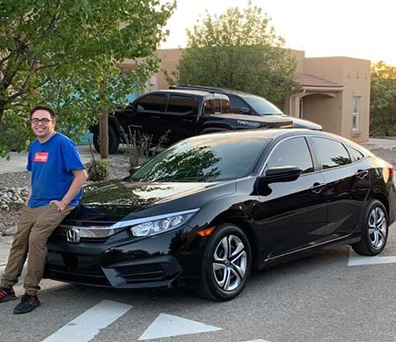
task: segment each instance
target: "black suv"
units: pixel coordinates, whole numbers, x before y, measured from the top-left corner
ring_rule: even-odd
[[[304,128],[314,130],[323,130],[321,125],[310,121],[286,115],[277,107],[267,100],[262,97],[240,91],[232,90],[221,88],[205,86],[180,84],[180,85],[171,86],[170,89],[192,89],[204,91],[215,92],[221,94],[227,95],[230,101],[231,110],[236,113],[242,113],[248,115],[271,116],[281,116],[289,119],[293,121],[294,128]]]
[[[215,132],[234,130],[278,128],[292,128],[293,124],[290,119],[279,116],[256,116],[237,113],[232,113],[229,97],[225,94],[194,89],[179,89],[175,90],[162,90],[149,92],[140,97],[123,109],[117,109],[114,113],[109,115],[109,153],[116,153],[124,133],[136,130],[152,136],[152,143],[157,144],[163,136],[168,137],[164,145],[169,145],[183,139],[196,135]],[[91,131],[94,135],[94,147],[99,151],[98,125],[91,127]]]

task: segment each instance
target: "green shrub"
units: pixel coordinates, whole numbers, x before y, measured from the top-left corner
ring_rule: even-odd
[[[89,162],[87,166],[88,176],[88,180],[93,181],[104,181],[108,179],[109,177],[109,160],[107,159],[95,159],[90,162]]]

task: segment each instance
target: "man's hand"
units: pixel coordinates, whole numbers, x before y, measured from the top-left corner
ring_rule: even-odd
[[[53,200],[49,203],[51,204],[51,203],[55,204],[58,208],[59,211],[62,211],[68,206],[63,203],[63,202],[55,200]]]

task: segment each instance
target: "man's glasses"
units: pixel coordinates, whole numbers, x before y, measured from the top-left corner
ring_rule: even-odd
[[[36,125],[38,125],[40,123],[43,125],[48,125],[51,120],[52,122],[52,120],[45,118],[41,119],[33,118],[35,119],[31,119],[31,124]]]

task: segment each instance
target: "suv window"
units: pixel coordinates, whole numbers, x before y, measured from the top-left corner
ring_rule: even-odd
[[[327,169],[349,164],[351,163],[350,157],[344,145],[336,141],[330,139],[314,137],[313,140],[314,140],[318,155],[319,160],[320,159],[323,169]]]
[[[224,113],[229,113],[231,112],[230,108],[230,104],[228,100],[222,99],[221,102],[221,112]]]
[[[230,102],[225,99],[212,99],[204,102],[203,107],[203,114],[213,114],[226,113],[230,113]]]
[[[197,103],[198,103],[196,99],[192,97],[177,95],[171,95],[169,99],[167,108],[167,112],[171,112],[183,114],[187,114],[192,113],[197,111],[193,110],[197,108]]]
[[[230,102],[231,112],[236,113],[242,113],[241,108],[245,108],[250,111],[246,114],[249,114],[251,113],[251,111],[248,104],[243,100],[236,96],[231,94],[226,94],[229,96]],[[245,114],[247,113],[243,113]]]
[[[286,140],[280,143],[275,149],[271,155],[268,162],[267,167],[288,166],[295,166],[301,169],[303,174],[304,173],[312,172],[314,169],[313,161],[306,141],[304,137],[299,137]]]
[[[147,111],[153,111],[164,112],[167,101],[167,97],[166,95],[158,94],[151,94],[141,98],[137,103],[137,108],[141,107],[142,110]]]
[[[254,109],[257,114],[262,115],[283,115],[282,111],[273,104],[261,97],[253,95],[241,95],[246,102]]]

